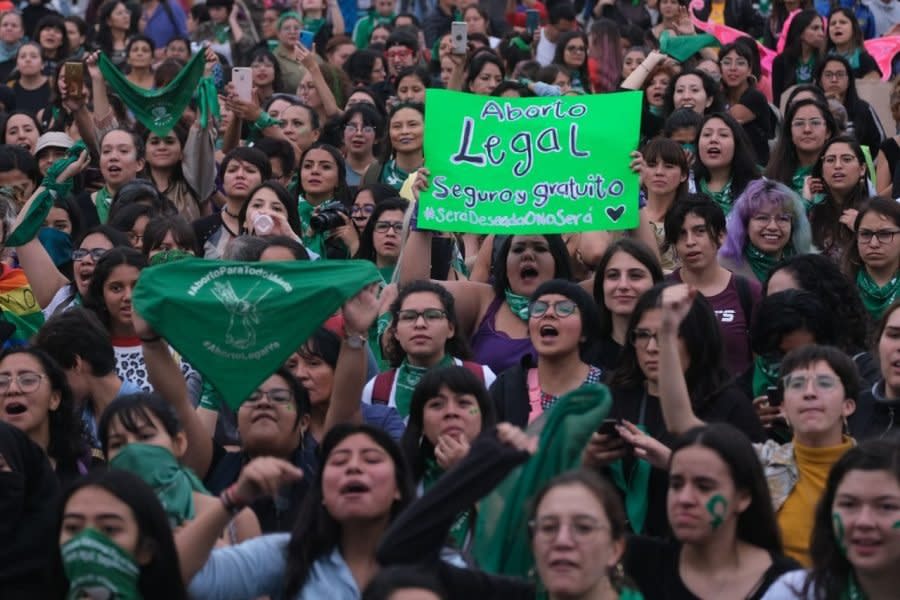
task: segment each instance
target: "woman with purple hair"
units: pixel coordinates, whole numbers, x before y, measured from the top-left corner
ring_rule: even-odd
[[[780,260],[794,255],[816,252],[813,246],[810,225],[800,197],[784,185],[770,179],[762,178],[749,183],[736,201],[726,220],[727,232],[726,239],[719,253],[719,261],[722,266],[735,273],[756,279],[761,282],[765,281],[772,267]]]

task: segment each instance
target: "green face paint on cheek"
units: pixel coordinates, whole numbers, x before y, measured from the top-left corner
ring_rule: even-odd
[[[727,500],[722,496],[718,494],[714,494],[706,504],[706,508],[711,517],[711,526],[714,532],[720,527],[724,521],[728,508]]]
[[[470,407],[468,411],[469,415],[474,416],[480,415],[480,411],[479,407],[475,406],[476,407]]]
[[[846,556],[845,533],[845,528],[840,514],[835,511],[832,515],[832,520],[836,541],[840,552],[842,556]]]
[[[900,529],[900,521],[896,521],[892,526],[892,529]]]

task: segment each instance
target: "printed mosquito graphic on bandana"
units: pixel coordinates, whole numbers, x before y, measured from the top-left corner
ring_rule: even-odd
[[[260,322],[256,306],[274,290],[269,289],[251,301],[260,284],[258,283],[252,286],[243,297],[238,297],[233,288],[231,282],[225,282],[215,281],[212,287],[212,292],[222,304],[230,317],[225,339],[226,343],[238,349],[246,349],[255,345],[257,337],[255,327]]]

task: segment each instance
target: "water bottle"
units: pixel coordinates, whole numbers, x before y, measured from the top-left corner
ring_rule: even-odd
[[[254,217],[253,222],[254,230],[257,235],[267,235],[274,229],[274,221],[268,214],[258,213]]]

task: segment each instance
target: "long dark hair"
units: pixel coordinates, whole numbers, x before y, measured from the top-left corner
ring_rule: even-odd
[[[97,34],[94,39],[97,48],[109,54],[113,53],[113,41],[111,28],[107,23],[107,21],[116,7],[120,4],[128,8],[127,3],[122,0],[108,0],[100,7],[97,19]],[[129,29],[126,33],[126,39],[135,32],[135,21],[132,17]]]
[[[588,44],[587,35],[582,31],[576,31],[565,32],[559,36],[556,45],[556,49],[552,64],[559,66],[567,73],[574,70],[565,63],[565,48],[570,41],[578,39],[584,43],[585,48],[584,55],[584,59],[580,67],[574,69],[581,81],[581,84],[585,92],[591,92],[592,88],[588,68]]]
[[[685,76],[692,75],[698,77],[701,81],[705,92],[711,103],[709,107],[704,107],[703,111],[704,115],[721,112],[724,112],[724,102],[719,84],[709,76],[706,72],[696,69],[689,69],[681,72],[671,78],[664,97],[664,113],[667,117],[675,110],[674,99],[675,90],[678,80]]]
[[[322,467],[316,477],[305,498],[287,549],[284,597],[294,597],[300,592],[307,580],[315,562],[328,554],[340,544],[342,526],[328,511],[324,503],[322,483],[329,456],[339,444],[352,435],[364,434],[384,450],[393,463],[395,471],[395,483],[401,497],[394,502],[389,515],[391,521],[414,500],[415,494],[408,467],[398,446],[382,429],[366,425],[341,424],[334,427],[326,434],[318,450]]]
[[[849,472],[857,470],[866,472],[885,471],[900,481],[900,447],[895,440],[867,440],[847,451],[831,468],[824,491],[816,509],[811,538],[810,553],[813,565],[803,587],[802,596],[823,600],[839,600],[844,597],[854,568],[841,549],[842,541],[837,539],[832,515],[837,489]]]
[[[695,298],[688,314],[679,327],[678,336],[684,343],[690,360],[684,375],[695,412],[701,411],[732,379],[723,362],[723,343],[716,316],[706,299],[698,294]],[[610,387],[631,388],[642,385],[647,379],[639,365],[634,343],[629,335],[623,345],[618,365],[609,382]],[[664,288],[674,285],[673,281],[657,284],[639,298],[628,324],[628,332],[634,331],[646,311],[658,309]]]
[[[864,37],[858,20],[853,10],[843,7],[837,7],[832,9],[827,20],[829,32],[826,41],[826,52],[836,51],[836,47],[830,36],[830,30],[831,20],[836,14],[840,14],[850,21],[852,30],[852,42],[854,49],[858,49],[863,53],[867,52],[863,46],[863,41]],[[853,78],[852,69],[847,73],[851,79]]]
[[[278,182],[273,180],[267,180],[255,187],[249,194],[239,210],[238,217],[239,228],[242,234],[247,234],[247,228],[246,217],[249,205],[252,199],[257,192],[263,189],[271,190],[284,208],[287,222],[294,233],[299,236],[303,234],[303,229],[299,214],[298,204],[296,200],[284,186]]]
[[[393,145],[390,138],[390,128],[392,120],[399,111],[406,108],[412,109],[418,112],[422,115],[424,130],[424,122],[425,108],[423,104],[415,103],[402,103],[394,107],[388,114],[386,129],[381,157],[382,165],[394,157],[394,152]],[[424,144],[421,152],[424,154]]]
[[[782,548],[781,540],[765,475],[761,464],[751,442],[743,432],[728,423],[716,423],[694,428],[678,437],[672,445],[670,463],[678,451],[689,447],[698,446],[711,450],[717,454],[727,466],[735,488],[747,492],[750,497],[750,504],[737,518],[736,538],[774,554],[781,554]]]
[[[853,69],[848,59],[840,55],[835,54],[831,54],[822,59],[815,70],[814,81],[823,89],[821,82],[823,74],[829,63],[839,63],[845,68],[847,75],[847,89],[844,95],[843,105],[848,113],[848,118],[852,120],[854,117],[856,105],[861,101],[856,88],[856,80]]]
[[[712,119],[719,119],[731,130],[734,147],[734,155],[730,166],[732,198],[736,199],[744,190],[749,182],[760,177],[760,170],[757,164],[758,157],[756,157],[753,147],[744,129],[730,114],[723,112],[717,112],[705,116],[697,130],[696,144],[699,145],[700,136],[704,126]],[[696,181],[709,181],[711,177],[710,171],[700,158],[698,152],[698,157],[694,164],[693,170]]]
[[[628,238],[621,238],[610,244],[598,263],[595,272],[593,292],[593,297],[599,312],[599,321],[598,334],[600,338],[609,338],[612,334],[612,315],[605,303],[603,284],[606,269],[614,256],[620,252],[624,252],[642,264],[649,272],[654,284],[658,284],[663,281],[664,275],[659,260],[652,250],[639,240]]]
[[[780,139],[773,150],[767,167],[764,172],[765,176],[790,186],[795,172],[799,166],[799,157],[792,136],[792,122],[799,109],[808,106],[814,106],[819,110],[828,130],[828,135],[826,139],[832,137],[837,131],[837,126],[832,114],[826,105],[814,99],[802,99],[790,104],[786,111],[780,134]]]
[[[854,231],[858,232],[862,220],[868,213],[872,212],[885,217],[893,222],[895,226],[900,226],[900,204],[889,198],[878,196],[872,198],[860,208],[854,223]],[[859,252],[856,233],[846,248],[844,254],[843,272],[855,282],[859,270],[865,268]]]
[[[569,253],[561,236],[557,234],[547,234],[541,236],[546,240],[550,253],[554,260],[554,279],[572,280],[572,271]],[[510,234],[503,242],[493,266],[494,281],[493,288],[496,295],[501,298],[509,286],[509,279],[506,264],[515,236]]]
[[[346,182],[346,165],[343,156],[338,149],[331,145],[323,143],[315,143],[304,151],[300,158],[300,170],[308,153],[313,150],[323,150],[330,154],[336,164],[337,172],[337,181],[332,200],[338,201],[349,209],[352,203],[350,190]],[[305,195],[302,183],[302,177],[298,176],[298,188],[301,195]]]
[[[65,373],[56,361],[45,351],[36,347],[18,347],[7,350],[0,355],[0,364],[7,357],[18,354],[27,354],[36,360],[46,374],[51,391],[59,394],[60,400],[57,409],[48,413],[49,443],[47,449],[47,455],[56,461],[56,471],[77,472],[77,462],[86,456],[88,448],[86,443],[87,435],[84,424],[76,410],[74,398]]]
[[[398,324],[398,314],[406,298],[415,293],[432,293],[438,298],[445,312],[449,324],[454,330],[454,336],[448,339],[445,345],[445,353],[455,358],[468,359],[471,355],[471,350],[464,331],[459,323],[455,307],[455,299],[444,286],[430,280],[416,280],[401,288],[398,296],[390,306],[391,322],[389,329],[395,332]],[[392,334],[385,348],[385,356],[389,359],[392,366],[397,367],[401,364],[406,355],[406,353]]]
[[[143,427],[148,426],[151,422],[151,415],[160,421],[166,433],[172,438],[182,431],[182,426],[171,405],[158,394],[154,393],[141,392],[123,396],[115,399],[104,411],[99,421],[97,431],[103,454],[108,457],[109,451],[109,430],[115,418],[125,430],[137,435]]]
[[[400,197],[388,198],[382,202],[376,204],[366,226],[360,234],[359,247],[354,258],[376,262],[377,254],[374,244],[374,236],[375,224],[382,214],[388,211],[395,210],[401,211],[405,213],[408,207],[408,202]]]
[[[94,312],[105,326],[109,329],[111,325],[110,313],[106,304],[103,291],[106,281],[116,267],[125,265],[134,267],[141,270],[147,266],[147,258],[139,251],[130,247],[115,247],[107,252],[97,263],[84,299],[84,306]]]
[[[495,424],[496,417],[493,403],[483,382],[464,366],[449,366],[442,368],[429,370],[415,387],[411,401],[408,423],[400,442],[401,449],[411,469],[413,482],[421,481],[425,471],[426,459],[434,457],[434,446],[424,434],[424,408],[429,400],[438,396],[444,386],[456,394],[471,394],[476,398],[481,414],[481,428],[482,432]]]
[[[853,136],[842,135],[832,138],[826,142],[818,159],[814,165],[811,176],[822,180],[825,191],[824,201],[814,205],[809,213],[813,241],[818,248],[825,249],[830,245],[842,248],[852,241],[854,237],[853,233],[843,224],[839,220],[844,210],[849,209],[857,209],[868,197],[868,188],[866,174],[861,177],[844,202],[839,204],[823,177],[824,161],[825,152],[834,144],[843,143],[848,145],[857,159],[860,165],[865,166],[866,162],[861,146]]]
[[[187,594],[183,582],[172,532],[168,519],[154,491],[136,475],[125,470],[95,470],[79,480],[64,494],[61,505],[64,509],[68,502],[76,492],[89,487],[97,487],[111,494],[128,506],[134,515],[139,531],[138,545],[151,553],[152,557],[149,563],[140,567],[138,590],[143,598],[164,598],[168,600],[187,600]],[[54,593],[49,597],[62,599],[68,597],[69,583],[64,572],[60,549],[53,552],[50,581]],[[58,531],[62,530],[62,513],[61,509]]]
[[[785,70],[786,76],[784,87],[786,89],[796,82],[795,68],[802,57],[802,35],[806,28],[816,19],[822,19],[814,8],[807,8],[795,15],[785,35],[785,45],[782,54],[785,60]],[[816,50],[813,55],[814,66],[818,66],[818,62],[821,58],[820,52]]]

